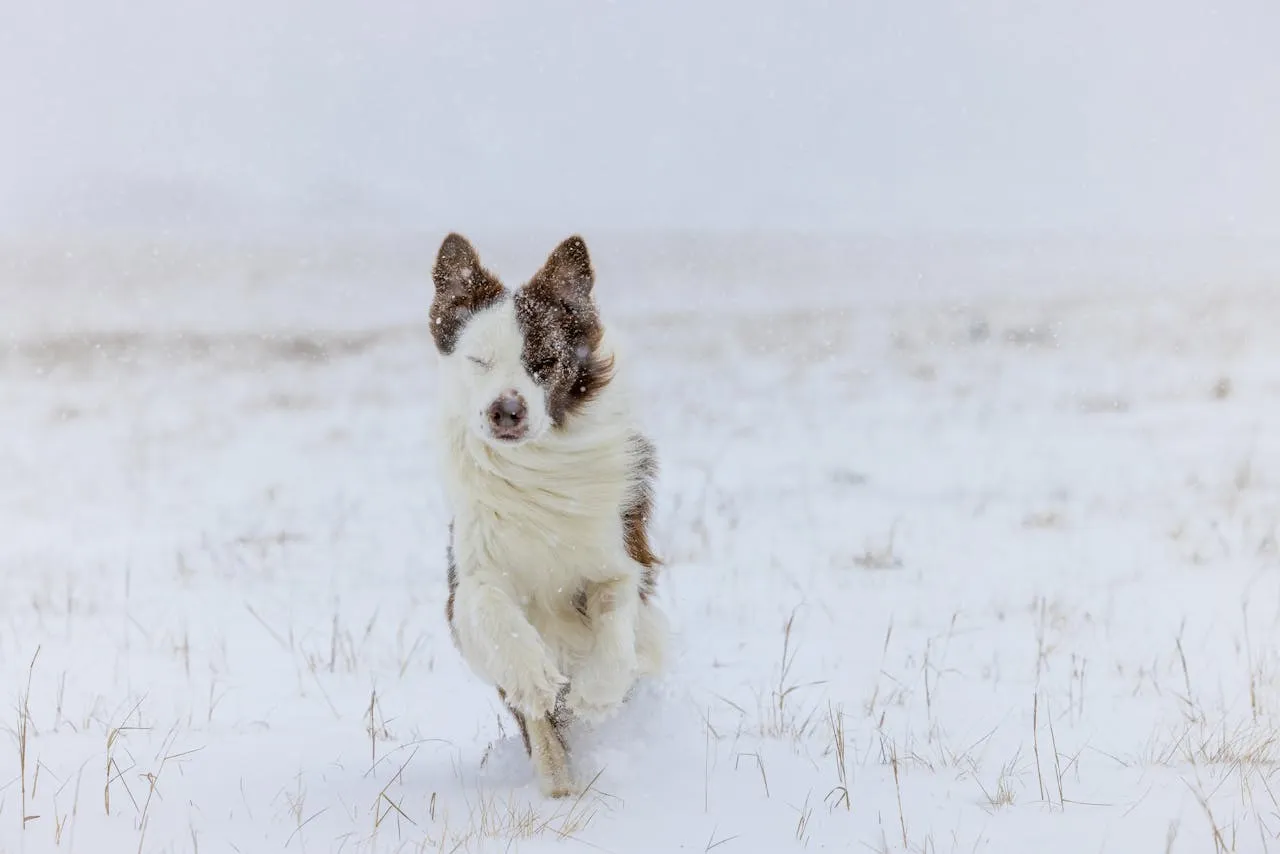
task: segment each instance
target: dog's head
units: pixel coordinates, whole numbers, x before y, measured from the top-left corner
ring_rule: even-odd
[[[534,277],[513,293],[482,265],[474,248],[461,235],[451,234],[442,242],[433,271],[435,294],[430,313],[431,332],[441,357],[441,404],[465,422],[467,428],[493,446],[508,446],[532,442],[563,426],[604,388],[610,379],[612,360],[598,353],[603,332],[592,296],[594,275],[585,243],[578,235],[561,242]]]

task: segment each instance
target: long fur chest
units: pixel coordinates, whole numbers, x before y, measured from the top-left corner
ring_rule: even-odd
[[[526,599],[560,603],[584,580],[603,579],[633,572],[626,555],[622,513],[636,491],[631,445],[625,430],[594,431],[594,435],[561,437],[557,441],[528,448],[495,449],[459,428],[447,433],[445,469],[447,490],[454,515],[454,546],[460,573],[479,573]]]

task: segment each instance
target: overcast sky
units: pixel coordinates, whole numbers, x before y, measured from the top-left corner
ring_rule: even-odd
[[[321,0],[83,0],[76,2],[0,0],[0,227],[6,230],[132,224],[238,225],[367,224],[419,227],[701,227],[895,231],[905,229],[1280,232],[1280,4],[1273,0],[1120,0],[1116,2],[719,0],[368,2]]]

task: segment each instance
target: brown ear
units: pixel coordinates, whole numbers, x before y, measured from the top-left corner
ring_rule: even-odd
[[[441,244],[433,270],[433,278],[438,297],[443,294],[452,296],[466,290],[482,271],[478,255],[473,247],[466,238],[456,233],[449,233]]]
[[[534,277],[530,284],[548,291],[558,297],[575,301],[589,299],[594,282],[594,274],[585,242],[582,237],[575,235],[563,241],[551,254],[542,268]]]
[[[435,289],[435,295],[430,314],[432,334],[440,351],[447,354],[452,351],[462,327],[471,315],[499,300],[505,292],[501,282],[481,265],[478,255],[470,243],[458,233],[451,233],[442,241],[432,273]]]

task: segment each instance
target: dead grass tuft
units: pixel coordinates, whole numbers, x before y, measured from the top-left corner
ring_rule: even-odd
[[[797,710],[792,698],[797,692],[824,684],[822,680],[797,684],[790,676],[797,652],[793,645],[793,632],[796,614],[794,609],[783,627],[783,647],[777,682],[771,693],[770,700],[763,712],[762,734],[768,737],[787,737],[801,741],[815,729],[818,712],[817,706],[804,711]]]
[[[895,549],[897,521],[890,528],[886,539],[883,543],[877,544],[868,543],[863,552],[853,558],[853,563],[860,568],[871,570],[889,570],[902,568],[903,564]]]

